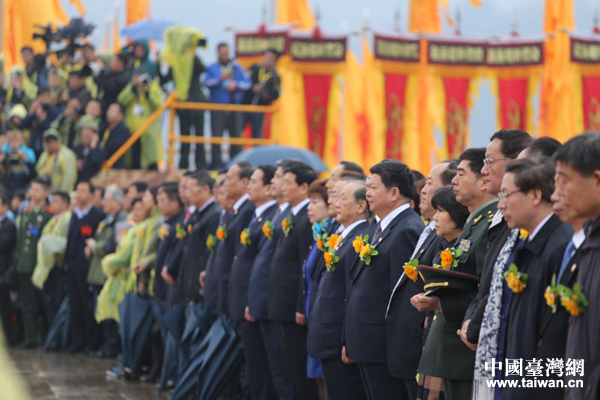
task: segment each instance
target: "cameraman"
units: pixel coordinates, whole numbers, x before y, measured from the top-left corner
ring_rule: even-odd
[[[80,133],[77,126],[78,122],[83,114],[83,109],[81,101],[78,97],[74,97],[69,99],[64,111],[58,116],[50,126],[51,128],[56,129],[59,133],[61,142],[71,149],[78,145],[80,141]]]
[[[57,117],[58,113],[55,108],[44,102],[43,98],[46,96],[47,89],[40,90],[40,95],[33,101],[29,110],[29,114],[23,120],[21,124],[21,129],[30,129],[29,147],[35,152],[37,158],[43,151],[43,135],[44,131],[50,128],[52,122]]]
[[[24,144],[24,138],[22,133],[18,131],[10,131],[7,133],[8,141],[4,145],[0,151],[0,165],[1,175],[4,181],[3,186],[12,193],[26,188],[31,179],[35,178],[35,169],[34,167],[36,159],[34,152]]]
[[[125,110],[125,124],[131,133],[135,133],[162,104],[163,92],[157,79],[152,79],[144,67],[134,69],[132,83],[128,84],[125,88],[119,95],[117,101],[122,105]],[[156,120],[140,138],[141,153],[140,158],[141,168],[146,169],[157,169],[158,162],[163,159],[164,154],[160,128],[160,121]]]

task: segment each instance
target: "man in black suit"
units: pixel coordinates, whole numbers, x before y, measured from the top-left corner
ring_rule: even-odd
[[[228,200],[233,203],[232,211],[228,216],[224,225],[220,227],[224,230],[224,236],[221,237],[219,246],[215,250],[214,270],[209,273],[215,275],[209,279],[217,285],[217,292],[216,313],[228,315],[229,311],[228,302],[228,289],[231,267],[235,256],[241,248],[240,236],[243,230],[247,227],[254,214],[255,206],[248,199],[248,184],[254,169],[252,165],[246,162],[240,162],[231,166],[227,172],[225,181],[222,188]]]
[[[271,181],[275,171],[275,167],[261,164],[252,174],[248,187],[249,200],[257,207],[248,226],[242,233],[239,239],[242,246],[234,258],[229,281],[229,316],[237,322],[241,332],[245,357],[246,369],[251,397],[255,399],[273,399],[277,398],[270,376],[269,365],[266,351],[259,326],[256,322],[246,321],[246,310],[248,302],[248,287],[253,264],[257,256],[265,246],[269,239],[263,234],[262,227],[265,222],[272,219],[278,209],[277,202],[272,198]]]
[[[10,209],[11,200],[7,193],[1,191],[0,196],[0,276],[7,276],[11,265],[12,259],[15,249],[17,237],[17,233],[15,225],[11,220],[7,218],[7,214]],[[0,286],[0,316],[7,341],[12,339],[11,329],[12,323],[12,308],[9,290],[8,282]]]
[[[295,165],[285,169],[283,181],[283,193],[285,200],[291,205],[291,213],[282,222],[283,235],[279,236],[271,266],[271,271],[268,300],[269,306],[269,318],[276,322],[281,345],[285,358],[294,393],[294,398],[303,399],[315,399],[318,395],[315,383],[307,378],[307,357],[306,342],[307,334],[306,321],[304,317],[303,295],[301,291],[302,275],[302,266],[313,240],[312,229],[307,213],[308,200],[308,187],[316,178],[316,172],[309,167],[304,165]]]
[[[342,345],[341,340],[345,310],[347,287],[350,281],[350,269],[358,257],[352,244],[354,237],[372,233],[372,226],[368,220],[371,214],[366,197],[366,188],[363,180],[350,180],[341,190],[335,206],[336,212],[336,220],[345,227],[338,237],[338,244],[327,252],[333,257],[339,257],[339,261],[327,261],[317,264],[313,281],[313,302],[308,329],[307,349],[310,356],[321,360],[322,368],[329,400],[344,399],[365,399],[366,396],[358,367],[354,364],[344,364],[340,357]]]
[[[99,146],[102,150],[104,160],[108,160],[129,138],[131,134],[129,130],[123,122],[125,113],[122,105],[118,103],[112,103],[108,109],[106,115],[108,124],[104,132],[99,132]],[[133,159],[131,167],[135,167],[139,168],[140,158],[140,152],[139,145],[133,145]],[[113,166],[114,169],[126,168],[125,161],[126,156],[121,156]]]
[[[95,351],[100,344],[100,332],[99,327],[94,318],[94,297],[98,294],[90,290],[87,280],[90,263],[90,259],[85,256],[86,241],[93,237],[98,226],[105,216],[103,212],[93,207],[92,203],[94,188],[90,182],[80,182],[77,186],[75,200],[76,206],[72,215],[67,236],[67,247],[65,253],[65,264],[67,268],[67,294],[69,298],[69,330],[70,346],[67,351],[72,352],[79,352],[87,349]]]
[[[441,188],[451,186],[452,180],[457,173],[458,161],[453,160],[435,165],[431,170],[421,191],[419,207],[422,218],[430,221],[421,234],[410,259],[417,259],[420,265],[432,266],[435,257],[442,251],[447,243],[442,237],[436,234],[433,218],[436,211],[431,204],[431,200],[436,191]],[[404,323],[403,304],[406,300],[404,290],[412,291],[415,284],[419,285],[418,290],[422,291],[422,284],[407,282],[407,279],[403,273],[395,285],[390,298],[386,315],[387,327],[388,369],[393,376],[402,377],[402,372],[406,367],[406,360],[403,356],[407,347],[405,341],[398,340],[405,328]],[[423,344],[426,340],[433,316],[433,311],[427,311],[423,328]],[[413,399],[416,395],[416,388],[411,380],[409,393]],[[419,355],[415,351],[413,361],[418,365]],[[427,387],[432,385],[428,382],[421,382],[422,386]],[[413,338],[416,349],[417,342]],[[437,379],[432,376],[428,379]],[[420,381],[423,375],[419,375]]]
[[[393,377],[387,367],[386,323],[385,318],[386,310],[392,289],[400,277],[402,261],[410,258],[419,237],[424,228],[421,218],[409,205],[413,194],[413,178],[408,167],[404,163],[393,160],[384,160],[370,169],[371,175],[367,183],[367,197],[371,209],[380,220],[373,234],[365,245],[372,245],[379,254],[371,257],[369,265],[359,258],[352,269],[350,278],[352,286],[347,304],[343,340],[342,357],[345,362],[357,362],[362,376],[368,399],[409,399],[409,389],[416,376],[416,365],[407,364],[407,369],[402,376],[406,379]],[[422,314],[413,311],[408,300],[402,304],[406,316],[405,329],[409,336],[414,335],[417,341],[416,345],[407,343],[405,357],[413,357],[411,353],[420,351],[421,324],[423,320]],[[417,294],[416,285],[410,293]]]
[[[279,343],[279,337],[275,322],[268,317],[268,301],[271,265],[277,244],[283,233],[281,225],[283,220],[290,214],[291,208],[284,198],[282,188],[285,169],[294,165],[303,164],[299,161],[288,159],[278,160],[278,166],[271,181],[272,196],[276,199],[278,207],[275,214],[270,220],[263,223],[263,233],[267,239],[257,256],[252,266],[248,289],[248,303],[245,314],[246,320],[259,325],[269,365],[271,375],[278,398],[282,400],[290,400],[294,397],[282,349]]]

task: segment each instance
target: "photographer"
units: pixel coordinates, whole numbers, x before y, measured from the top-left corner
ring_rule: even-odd
[[[81,104],[80,105],[82,109],[85,109],[86,105],[93,98],[85,85],[85,78],[83,72],[79,70],[70,71],[68,80],[67,85],[69,92],[69,99],[78,98]]]
[[[139,68],[144,68],[146,72],[152,80],[156,77],[157,73],[157,64],[149,59],[150,50],[149,45],[147,40],[139,40],[134,42],[128,46],[123,51],[123,53],[127,53],[131,55],[133,61],[131,66],[132,72]]]
[[[81,130],[81,143],[75,147],[75,153],[77,157],[78,178],[78,182],[84,181],[88,181],[99,171],[104,160],[104,156],[102,151],[98,145],[99,143],[98,126],[91,116],[86,115],[80,119],[79,127]]]
[[[51,178],[52,191],[63,191],[69,193],[74,189],[77,178],[77,168],[76,157],[73,151],[61,144],[58,132],[54,129],[49,129],[43,133],[45,150],[40,157],[36,165],[36,170],[39,175],[45,175]]]
[[[143,67],[135,69],[133,74],[132,83],[128,84],[118,97],[117,101],[122,105],[125,110],[125,123],[131,133],[136,132],[161,105],[163,97],[163,92],[157,80],[152,78]],[[140,138],[141,154],[140,162],[141,168],[148,169],[157,169],[157,164],[163,158],[164,154],[160,132],[159,120],[154,122]]]
[[[117,54],[112,57],[108,70],[105,69],[105,66],[101,59],[97,60],[101,70],[96,80],[96,83],[102,92],[98,98],[101,99],[103,111],[107,111],[109,106],[117,101],[117,97],[130,81],[130,75],[128,69],[128,65],[129,57],[124,54]]]
[[[34,83],[30,81],[26,74],[22,66],[12,66],[9,76],[9,80],[7,88],[6,99],[6,104],[10,105],[11,107],[18,104],[22,104],[26,107],[30,106],[34,98],[36,97],[38,88]]]
[[[56,109],[43,101],[44,91],[41,92],[42,99],[36,98],[32,103],[27,117],[22,120],[21,128],[26,129],[30,129],[29,146],[35,153],[36,157],[39,157],[43,150],[43,132],[50,128],[52,122],[57,117],[57,113]]]
[[[50,127],[57,130],[59,133],[61,142],[71,149],[78,145],[80,141],[80,133],[77,125],[83,113],[83,108],[80,99],[74,96],[73,98],[69,99],[64,111],[54,120]]]
[[[68,93],[66,89],[66,83],[61,77],[58,70],[56,68],[52,68],[48,74],[48,83],[50,95],[50,104],[60,109],[65,106],[65,105],[68,100]]]
[[[33,50],[30,46],[26,46],[21,49],[21,56],[25,65],[25,70],[28,77],[31,82],[35,84],[39,88],[47,88],[48,86],[47,80],[46,76],[47,72],[45,68],[45,55],[41,54],[34,54]]]
[[[26,188],[31,179],[35,178],[35,169],[34,167],[36,159],[34,152],[24,144],[24,138],[22,133],[18,131],[11,131],[7,133],[8,141],[2,148],[0,154],[0,176],[2,176],[2,184],[6,190],[12,193]]]

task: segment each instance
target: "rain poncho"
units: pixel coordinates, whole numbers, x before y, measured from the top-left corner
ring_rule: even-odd
[[[72,213],[69,210],[59,215],[54,215],[44,227],[39,241],[37,245],[37,263],[31,279],[33,283],[37,288],[42,289],[51,271],[56,265],[60,266],[63,262],[64,255],[67,243],[67,235]]]
[[[203,38],[203,34],[198,30],[190,27],[180,26],[173,26],[166,29],[164,36],[165,47],[162,54],[162,59],[170,65],[173,75],[174,84],[179,96],[179,100],[183,101],[187,100],[190,88],[194,62],[195,50],[198,46],[198,41]]]

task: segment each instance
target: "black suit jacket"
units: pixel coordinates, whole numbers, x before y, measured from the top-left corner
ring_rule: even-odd
[[[264,247],[268,240],[262,232],[263,223],[267,220],[271,220],[278,208],[276,203],[264,211],[253,223],[249,224],[250,233],[250,244],[247,246],[242,245],[238,252],[234,257],[233,264],[231,268],[228,291],[229,299],[228,298],[229,315],[232,319],[239,320],[244,320],[244,313],[245,309],[248,304],[248,288],[253,264],[258,254]]]
[[[288,216],[292,208],[288,206],[285,210],[272,220],[273,228],[273,237],[267,240],[261,248],[253,263],[249,281],[248,294],[248,304],[251,316],[256,319],[261,320],[266,320],[269,318],[268,313],[268,302],[271,266],[279,238],[284,235],[281,228],[282,221]]]
[[[222,242],[217,239],[216,230],[209,233],[214,236],[215,243],[216,241],[215,247],[209,254],[205,270],[206,272],[204,279],[204,287],[202,292],[204,300],[213,312],[216,312],[218,297],[218,283],[217,276],[215,272],[215,267],[216,253]],[[223,209],[219,214],[218,224],[217,228],[222,225],[226,225],[231,215]]]
[[[508,359],[519,359],[530,360],[535,357],[537,350],[537,345],[541,327],[541,322],[547,307],[544,298],[545,289],[550,282],[556,267],[556,262],[560,263],[566,245],[573,235],[573,229],[561,222],[557,215],[552,215],[533,239],[528,241],[524,246],[516,251],[514,262],[521,271],[528,274],[527,284],[522,293],[511,293],[505,328],[505,344],[504,357]],[[528,400],[531,396],[531,391],[523,388],[517,389],[507,389],[503,390],[503,399],[519,399]]]
[[[312,289],[314,296],[313,304],[308,325],[308,337],[307,344],[308,354],[312,357],[320,359],[341,357],[343,323],[345,315],[346,295],[346,288],[350,283],[350,269],[358,257],[352,245],[353,240],[358,236],[372,233],[372,226],[367,220],[354,227],[342,240],[335,255],[339,257],[339,262],[335,264],[335,271],[328,272],[324,262],[317,265],[319,270],[315,271]],[[323,258],[322,252],[319,258]]]
[[[313,241],[312,227],[307,214],[307,206],[305,206],[294,216],[291,212],[289,216],[292,222],[292,229],[288,236],[281,235],[277,243],[271,267],[271,271],[268,300],[269,306],[269,318],[276,321],[295,322],[295,312],[305,314],[302,290],[302,266]]]
[[[160,240],[157,249],[155,264],[154,291],[156,298],[164,301],[167,297],[168,291],[167,284],[162,277],[162,269],[169,264],[174,254],[174,250],[178,242],[176,228],[177,224],[181,224],[185,215],[183,211],[165,221],[165,224],[168,225],[169,229],[166,237]]]
[[[70,222],[67,237],[67,244],[64,261],[70,272],[82,273],[86,278],[89,270],[90,260],[86,257],[84,250],[86,246],[85,241],[93,237],[100,222],[105,218],[105,214],[99,209],[92,207],[90,211],[81,219],[73,212]]]
[[[104,154],[102,150],[98,147],[89,150],[89,151],[86,155],[84,145],[80,144],[76,146],[74,150],[78,160],[83,160],[83,165],[82,169],[78,170],[78,182],[87,181],[91,180],[96,174],[100,169],[104,160]]]
[[[237,211],[232,212],[229,216],[227,223],[227,236],[215,250],[214,271],[217,288],[217,293],[216,312],[224,314],[228,314],[228,289],[230,273],[234,255],[237,254],[241,247],[240,237],[241,233],[248,225],[251,219],[255,209],[254,204],[247,199]]]
[[[17,233],[15,224],[9,219],[5,217],[0,223],[0,276],[6,273],[10,268],[12,261],[12,257],[14,253],[17,239]]]
[[[191,231],[184,241],[180,241],[181,252],[175,254],[179,259],[172,262],[172,269],[177,264],[177,276],[175,286],[175,295],[174,300],[201,301],[199,279],[199,274],[205,270],[209,257],[209,251],[206,245],[206,241],[209,234],[214,234],[218,226],[219,217],[221,209],[217,204],[213,202],[201,211],[196,211],[191,219]]]
[[[380,236],[376,248],[379,254],[373,257],[369,266],[357,259],[352,270],[352,285],[348,300],[344,325],[344,342],[346,346],[347,355],[353,360],[360,363],[386,363],[387,355],[385,314],[392,290],[402,274],[402,266],[404,262],[410,259],[424,226],[422,220],[415,211],[410,208],[404,210],[392,220]],[[422,329],[421,325],[423,316],[413,320],[413,308],[409,301],[401,304],[407,315],[406,323],[407,335],[413,336],[420,341]],[[415,286],[407,285],[407,292],[417,293]],[[410,378],[414,378],[414,372]]]
[[[417,369],[422,351],[422,345],[427,336],[423,328],[423,322],[428,313],[418,312],[413,306],[411,310],[405,306],[410,304],[410,299],[414,294],[423,292],[423,281],[419,279],[415,283],[404,276],[394,289],[389,302],[386,318],[387,364],[391,374],[398,377],[407,377]],[[418,250],[415,257],[419,260],[419,264],[429,266],[433,265],[434,258],[445,248],[446,240],[436,235],[436,231],[432,230]],[[418,325],[422,329],[418,338],[416,330]],[[433,311],[428,315],[433,318]]]
[[[121,123],[111,130],[108,138],[105,143],[101,143],[102,153],[103,159],[107,160],[128,140],[131,134],[128,128],[122,123]],[[118,169],[125,168],[125,156],[123,156],[114,164],[113,169]],[[100,132],[100,139],[102,140],[104,132]]]

